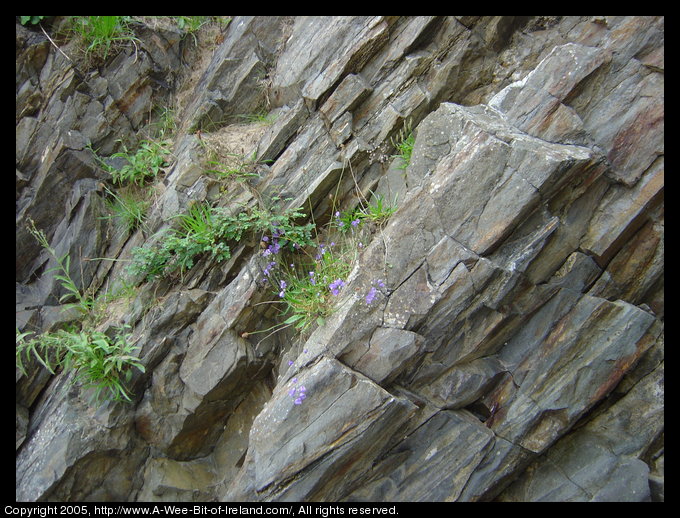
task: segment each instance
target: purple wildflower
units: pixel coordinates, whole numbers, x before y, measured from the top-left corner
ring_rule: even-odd
[[[351,225],[356,228],[359,225],[360,221],[359,219],[356,219],[351,222]]]
[[[328,250],[326,249],[326,245],[322,244],[319,244],[319,252],[316,256],[315,259],[319,261],[326,252]]]
[[[264,268],[263,272],[265,276],[268,276],[271,271],[271,270],[276,264],[276,262],[271,262]]]
[[[286,282],[283,280],[280,281],[280,286],[281,290],[279,293],[279,297],[282,298],[283,298],[285,294],[285,290],[287,286]]]
[[[315,274],[315,272],[311,271],[309,273],[310,278],[310,282],[312,285],[316,285]]]
[[[377,294],[377,291],[375,287],[371,287],[368,293],[365,298],[367,306],[368,305],[370,305],[374,300]]]
[[[346,285],[344,281],[340,279],[336,279],[336,280],[332,282],[329,286],[329,288],[334,296],[338,296],[340,288]]]
[[[307,398],[306,391],[306,386],[302,385],[298,387],[294,385],[288,392],[289,396],[294,399],[294,405],[298,405],[302,404],[303,400]],[[297,378],[293,378],[293,383],[297,385]]]

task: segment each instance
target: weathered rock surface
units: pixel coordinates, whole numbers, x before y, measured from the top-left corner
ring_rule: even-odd
[[[398,209],[361,249],[332,315],[307,335],[251,333],[277,322],[264,290],[256,240],[243,240],[223,264],[203,258],[184,276],[140,284],[130,305],[110,312],[106,325],[129,323],[147,371],[132,378],[133,403],[92,407],[70,377],[36,370],[28,377],[17,374],[16,500],[275,501],[663,501],[664,143],[664,17],[235,17],[205,49],[187,44],[176,31],[136,27],[139,45],[122,50],[96,69],[78,70],[41,35],[17,24],[16,295],[18,329],[44,332],[71,318],[54,307],[64,291],[48,269],[54,265],[25,229],[30,217],[60,255],[71,254],[71,275],[82,289],[103,290],[120,282],[132,248],[150,242],[196,199],[231,208],[256,204],[259,196],[278,196],[313,213],[317,224],[328,220],[333,201],[342,210],[356,206],[358,189],[398,200]],[[178,113],[172,163],[154,186],[153,203],[145,226],[122,238],[101,214],[106,175],[96,164],[87,144],[107,157],[118,150],[117,138],[134,143],[148,127],[151,106],[174,102]],[[260,158],[258,183],[223,188],[202,172],[199,156],[207,142],[227,142],[240,135],[235,154]],[[416,135],[412,158],[406,170],[397,168],[392,141],[408,120]],[[264,107],[277,117],[268,127],[246,127],[238,117]],[[378,278],[385,283],[370,306],[364,296]],[[298,405],[291,396],[303,386],[307,398]]]

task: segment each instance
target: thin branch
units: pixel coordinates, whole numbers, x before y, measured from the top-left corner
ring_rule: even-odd
[[[39,24],[40,27],[43,33],[54,47],[59,52],[76,68],[74,63],[72,59],[61,50],[43,28],[42,24]]]

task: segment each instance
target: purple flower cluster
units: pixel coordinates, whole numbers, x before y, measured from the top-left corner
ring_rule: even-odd
[[[273,239],[271,244],[261,253],[265,257],[273,254],[277,254],[280,250],[280,246],[277,239]],[[262,241],[268,242],[268,238],[265,236]]]
[[[340,288],[344,287],[346,284],[343,280],[340,279],[339,278],[329,284],[329,288],[334,296],[338,296]]]
[[[342,217],[341,212],[337,211],[335,212],[336,224],[338,228],[342,228],[345,226],[345,222],[341,219]],[[358,227],[360,223],[360,219],[356,218],[350,222],[352,229],[354,229]]]
[[[280,286],[281,290],[279,293],[279,297],[282,298],[285,296],[285,290],[287,286],[287,285],[286,281],[282,280],[280,280]]]
[[[370,305],[374,300],[377,294],[377,292],[376,288],[372,286],[369,291],[365,298],[367,306],[368,305]]]
[[[293,398],[295,405],[300,405],[306,397],[306,389],[304,385],[297,386],[298,380],[297,378],[293,378],[293,383],[297,385],[293,387],[288,392],[289,396]]]
[[[370,305],[374,300],[377,295],[378,291],[375,286],[376,285],[380,287],[381,288],[385,288],[385,285],[382,280],[378,279],[378,280],[372,282],[373,285],[371,287],[368,293],[365,298],[367,306],[368,305]]]

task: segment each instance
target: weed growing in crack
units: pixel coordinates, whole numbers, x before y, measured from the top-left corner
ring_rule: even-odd
[[[129,336],[126,332],[127,328],[121,328],[110,336],[92,329],[92,321],[88,326],[85,322],[97,319],[91,315],[96,302],[90,295],[82,294],[69,274],[70,260],[68,253],[60,258],[50,245],[44,233],[36,228],[34,222],[29,219],[28,229],[38,242],[57,262],[57,266],[48,270],[61,272],[55,276],[67,293],[60,298],[59,303],[73,297],[76,301],[64,307],[75,307],[83,316],[82,329],[60,329],[55,332],[45,333],[34,338],[27,338],[32,332],[20,332],[16,329],[16,365],[24,375],[29,375],[24,364],[32,357],[54,375],[57,368],[62,368],[65,372],[75,371],[75,381],[81,382],[85,387],[93,389],[93,401],[99,403],[106,399],[117,401],[130,401],[130,395],[124,384],[130,381],[133,367],[144,373],[144,367],[133,353],[136,347],[129,343]]]
[[[397,167],[404,170],[409,166],[413,149],[415,142],[415,138],[412,132],[410,121],[405,122],[403,128],[398,133],[396,139],[392,138],[391,142],[398,152],[392,157],[401,159],[400,163]]]
[[[241,181],[251,177],[260,177],[256,170],[258,165],[272,161],[270,160],[261,160],[257,158],[255,150],[250,157],[231,153],[227,155],[232,158],[231,163],[227,163],[216,160],[210,160],[207,163],[210,168],[206,170],[206,173],[213,174],[219,179],[234,179]]]
[[[331,220],[321,234],[323,238],[318,235],[313,247],[296,248],[289,254],[280,253],[280,241],[286,237],[284,229],[277,229],[270,235],[262,236],[263,250],[261,254],[263,260],[262,271],[276,297],[285,306],[281,313],[285,318],[280,325],[281,329],[292,325],[300,332],[305,332],[315,325],[323,325],[336,306],[336,301],[347,285],[347,279],[358,257],[363,240],[370,231],[363,225],[368,222],[379,225],[383,224],[396,209],[396,205],[388,205],[382,196],[374,194],[370,201],[348,211],[335,211]],[[366,303],[370,305],[377,295],[377,288],[373,286],[366,297]],[[381,280],[376,282],[378,287],[385,288]]]
[[[144,199],[143,195],[137,191],[132,189],[123,189],[117,194],[107,188],[104,189],[111,198],[107,199],[105,203],[110,214],[100,218],[103,219],[113,219],[118,222],[124,234],[129,234],[133,232],[138,228],[143,227],[150,202]]]
[[[72,16],[72,31],[80,36],[87,53],[102,54],[104,60],[107,56],[113,44],[124,42],[139,42],[139,39],[135,37],[130,26],[131,21],[131,17],[127,16]]]
[[[182,274],[192,268],[199,257],[207,255],[218,262],[231,258],[230,243],[240,241],[244,234],[255,232],[279,232],[287,236],[276,246],[299,247],[306,246],[311,242],[312,224],[300,225],[294,222],[306,216],[298,209],[287,209],[278,214],[266,209],[253,208],[232,216],[226,209],[212,207],[207,203],[194,203],[187,213],[179,216],[179,229],[167,229],[160,235],[156,245],[137,248],[133,250],[133,261],[129,269],[132,274],[144,274],[147,280],[168,275],[178,270]]]
[[[92,297],[82,293],[75,283],[70,274],[70,256],[68,253],[61,257],[58,256],[56,252],[50,245],[43,231],[36,228],[34,222],[29,217],[28,224],[28,230],[38,242],[49,254],[56,262],[57,266],[49,269],[47,272],[57,271],[61,273],[53,277],[59,281],[67,293],[63,295],[59,298],[59,303],[72,297],[77,301],[65,307],[75,307],[80,313],[85,314],[89,313],[93,303]]]
[[[112,338],[104,333],[91,330],[72,331],[62,329],[52,333],[46,333],[32,339],[26,339],[30,332],[16,334],[16,365],[23,374],[28,375],[24,363],[32,356],[51,373],[55,374],[56,368],[63,368],[64,372],[75,371],[75,381],[81,382],[86,389],[93,388],[92,402],[100,403],[107,398],[116,401],[131,401],[129,392],[125,385],[131,379],[133,367],[143,373],[145,369],[138,358],[133,354],[137,348],[129,342],[129,337],[125,327],[119,329]]]
[[[287,238],[285,229],[277,228],[272,234],[261,236],[265,247],[261,253],[264,265],[262,270],[273,292],[284,306],[282,313],[285,318],[281,325],[286,326],[292,325],[300,332],[307,331],[313,324],[322,325],[333,310],[335,301],[346,285],[346,279],[356,258],[357,252],[356,246],[349,243],[353,239],[336,232],[330,232],[327,237],[332,240],[328,242],[316,242],[306,247],[294,246],[292,250],[281,250],[281,242]]]

